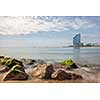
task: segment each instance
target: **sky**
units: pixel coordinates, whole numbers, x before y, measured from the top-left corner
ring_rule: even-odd
[[[74,38],[75,34],[80,33],[81,35],[81,42],[85,43],[100,43],[100,17],[98,16],[0,16],[0,47],[13,47],[11,46],[18,47],[16,46],[21,47],[41,47],[46,46],[50,47],[61,46],[71,45],[73,40],[73,36]]]

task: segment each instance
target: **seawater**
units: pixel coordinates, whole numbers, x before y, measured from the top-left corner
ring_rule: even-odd
[[[77,62],[87,64],[100,64],[100,48],[98,47],[84,47],[78,48],[68,47],[64,48],[60,47],[37,47],[39,48],[33,47],[0,47],[0,55],[8,56],[19,59],[24,58],[38,59],[42,59],[48,61],[62,61],[62,60],[70,58],[75,60]]]

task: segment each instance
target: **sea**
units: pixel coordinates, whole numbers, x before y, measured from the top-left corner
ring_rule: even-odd
[[[82,47],[78,48],[70,47],[0,47],[0,55],[11,57],[19,59],[25,58],[30,59],[40,59],[50,62],[58,62],[62,61],[66,59],[73,59],[75,62],[83,64],[93,64],[100,65],[100,48],[98,47]]]

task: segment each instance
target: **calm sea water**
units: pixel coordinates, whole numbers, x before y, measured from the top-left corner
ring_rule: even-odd
[[[71,47],[67,48],[42,48],[26,47],[0,47],[0,55],[8,56],[20,59],[23,58],[41,59],[48,61],[59,61],[69,58],[71,58],[80,63],[89,64],[100,64],[100,48],[93,48],[95,47],[91,48],[93,47],[89,48],[85,47],[79,48],[75,48]]]

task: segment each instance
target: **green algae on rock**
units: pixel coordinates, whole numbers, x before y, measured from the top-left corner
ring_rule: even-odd
[[[15,65],[18,65],[23,66],[22,62],[16,59],[12,59],[7,57],[3,58],[0,58],[0,64],[3,65],[7,66],[7,67],[11,68]]]
[[[78,68],[78,67],[72,59],[67,59],[69,60],[65,60],[61,62],[62,65],[66,65],[65,66],[67,69]]]
[[[12,67],[5,75],[2,79],[2,81],[13,80],[27,80],[28,78],[28,76],[25,72],[24,68],[23,67],[19,65],[16,65]]]

